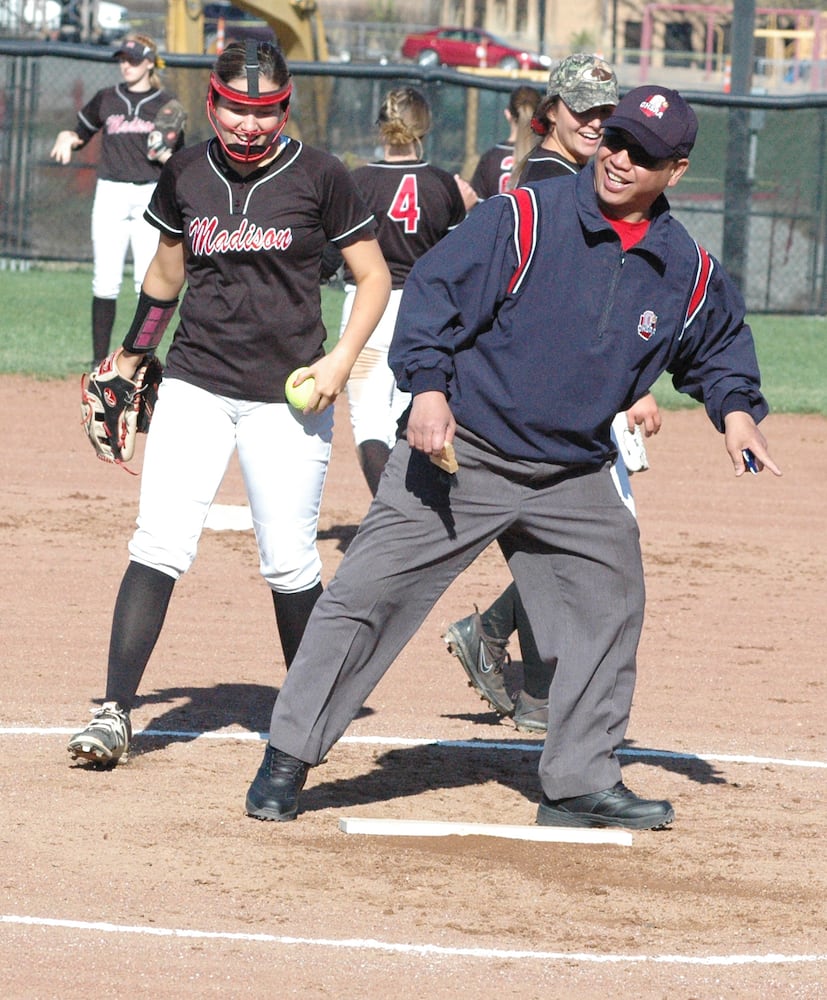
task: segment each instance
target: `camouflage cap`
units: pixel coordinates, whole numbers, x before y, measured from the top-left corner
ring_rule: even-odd
[[[617,78],[610,65],[597,55],[577,53],[565,57],[551,70],[546,93],[548,97],[560,97],[573,112],[581,113],[595,107],[606,106],[617,106],[619,99]]]

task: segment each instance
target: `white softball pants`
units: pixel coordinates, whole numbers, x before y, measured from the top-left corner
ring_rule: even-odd
[[[261,574],[272,589],[283,594],[303,591],[315,586],[321,579],[321,561],[316,545],[318,516],[331,449],[333,422],[332,407],[319,414],[305,415],[286,404],[236,400],[217,395],[180,380],[164,378],[147,439],[143,465],[137,528],[128,546],[132,560],[164,572],[175,579],[188,570],[194,560],[204,522],[236,448],[250,506],[259,553]]]
[[[397,387],[394,375],[388,364],[388,352],[393,334],[403,289],[391,290],[390,298],[383,315],[354,364],[347,385],[350,417],[356,446],[368,440],[378,440],[393,448],[397,434],[397,421],[410,403],[410,395]],[[343,307],[340,335],[344,330],[350,315],[356,288],[348,284]]]
[[[611,478],[620,498],[632,514],[636,517],[636,506],[633,495],[629,474],[620,451],[615,430],[612,426],[611,435],[612,441],[618,449],[618,458],[611,467],[610,472]],[[617,415],[622,417],[625,421],[625,415]]]
[[[143,216],[155,187],[153,183],[142,184],[97,180],[92,212],[91,227],[94,265],[93,274],[93,297],[113,300],[119,296],[127,252],[131,244],[133,260],[135,293],[139,293],[144,276],[157,248],[159,236],[158,230],[144,221]]]

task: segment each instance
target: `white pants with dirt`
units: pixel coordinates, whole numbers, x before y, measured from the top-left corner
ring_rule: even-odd
[[[209,509],[217,493],[231,457],[236,448],[250,506],[260,560],[260,572],[273,591],[285,593],[303,592],[321,581],[321,561],[316,544],[318,517],[331,448],[333,421],[333,408],[307,416],[286,404],[236,400],[214,394],[178,379],[162,380],[147,440],[142,471],[138,526],[128,546],[131,559],[177,578],[191,566]]]
[[[300,647],[274,706],[269,740],[276,747],[313,765],[319,762],[347,728],[375,686],[451,582],[491,543],[499,541],[523,601],[542,659],[556,666],[550,690],[548,733],[539,771],[544,792],[553,800],[612,787],[621,777],[616,750],[625,736],[635,682],[636,652],[643,618],[644,590],[637,521],[619,497],[608,467],[580,476],[556,465],[510,460],[461,427],[454,442],[460,470],[450,477],[402,440],[394,448],[377,496],[329,587],[316,604]]]
[[[103,180],[97,180],[91,219],[91,233],[93,248],[93,294],[96,298],[116,299],[120,292],[127,252],[131,245],[133,263],[135,293],[139,293],[144,276],[158,246],[159,232],[142,218],[155,188],[155,183],[136,184]]]
[[[356,446],[368,440],[380,441],[392,449],[396,440],[398,420],[410,402],[410,395],[398,388],[393,373],[388,364],[388,354],[403,289],[391,290],[390,298],[382,317],[356,360],[348,380],[347,389],[351,422]],[[350,315],[356,290],[355,286],[347,285],[341,320],[340,332],[344,330]]]

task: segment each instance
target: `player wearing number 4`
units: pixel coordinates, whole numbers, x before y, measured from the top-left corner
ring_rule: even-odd
[[[353,363],[386,306],[391,279],[375,237],[375,223],[341,161],[285,135],[292,85],[281,50],[267,43],[247,45],[230,44],[218,58],[209,83],[207,113],[216,137],[175,154],[165,167],[146,216],[160,232],[160,244],[145,276],[138,308],[123,348],[104,362],[129,379],[144,355],[158,346],[183,286],[187,285],[146,442],[137,529],[129,544],[130,560],[117,597],[112,626],[104,706],[68,744],[71,755],[99,766],[116,763],[126,753],[131,735],[130,712],[144,670],[158,638],[176,580],[191,566],[206,517],[233,452],[237,452],[252,514],[262,575],[271,590],[284,661],[289,668],[312,608],[322,590],[316,534],[321,496],[331,449],[333,401],[344,388]],[[339,246],[358,287],[349,323],[335,347],[326,355],[319,286],[322,251],[329,239]],[[303,365],[313,377],[313,389],[302,412],[284,401],[287,375]]]
[[[309,769],[323,760],[445,589],[495,539],[504,548],[542,658],[555,666],[549,697],[549,725],[538,769],[542,790],[536,821],[544,825],[658,828],[671,824],[675,813],[669,801],[640,798],[622,783],[619,757],[632,703],[645,597],[637,523],[611,483],[611,421],[668,370],[677,389],[703,401],[739,476],[745,471],[743,449],[751,449],[759,465],[780,475],[757,424],[768,412],[742,297],[718,263],[699,247],[670,212],[664,193],[684,175],[697,130],[697,116],[676,91],[652,85],[631,91],[617,104],[594,160],[577,175],[489,199],[415,264],[405,287],[389,359],[401,387],[413,395],[404,437],[394,448],[374,500],[330,585],[315,606],[296,658],[276,700],[264,759],[247,793],[246,812],[259,819],[294,819]],[[430,461],[452,442],[459,466],[452,476]]]
[[[356,169],[353,173],[354,182],[378,221],[378,240],[392,275],[392,292],[387,308],[352,369],[347,388],[351,420],[360,465],[372,494],[376,494],[380,477],[397,436],[397,422],[411,398],[397,387],[387,359],[404,283],[415,261],[465,218],[465,207],[453,175],[423,160],[422,140],[431,128],[431,110],[423,94],[412,87],[391,90],[384,96],[376,122],[383,147],[383,159]],[[356,291],[350,271],[346,266],[342,329],[348,323]]]

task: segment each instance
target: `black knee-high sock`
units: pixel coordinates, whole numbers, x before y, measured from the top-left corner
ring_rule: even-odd
[[[381,476],[390,454],[390,449],[384,442],[372,439],[363,442],[357,446],[357,453],[360,465],[372,495],[376,496]]]
[[[167,574],[131,561],[124,575],[115,605],[110,643],[106,693],[106,701],[117,701],[122,708],[131,710],[136,692],[163,625],[175,580]]]
[[[550,683],[553,671],[549,664],[541,659],[525,609],[518,593],[516,593],[515,610],[516,623],[523,666],[523,688],[528,695],[539,700],[548,699]]]
[[[291,593],[279,593],[271,591],[274,605],[277,625],[286,666],[288,670],[300,645],[311,611],[323,590],[322,584],[319,583],[312,588],[301,592]]]
[[[93,359],[96,364],[109,354],[111,335],[114,324],[116,313],[117,300],[93,297],[92,306],[92,331]]]
[[[507,640],[517,627],[516,606],[518,595],[516,585],[512,582],[481,616],[484,631],[494,637]]]

